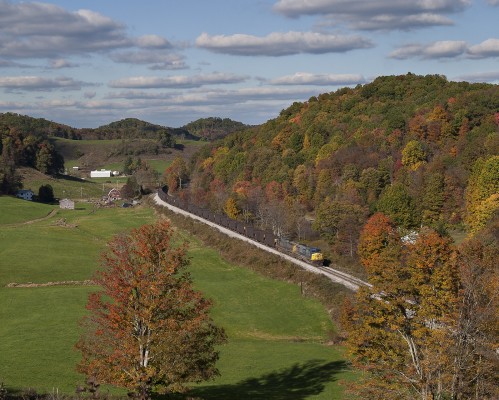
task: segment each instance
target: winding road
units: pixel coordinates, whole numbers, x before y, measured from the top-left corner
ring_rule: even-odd
[[[297,259],[279,251],[274,248],[265,245],[212,222],[196,215],[190,213],[182,209],[172,205],[160,199],[157,193],[153,198],[155,203],[168,208],[173,212],[190,217],[212,227],[229,236],[249,243],[259,248],[283,258],[293,263],[310,272],[324,275],[334,282],[342,285],[353,291],[357,291],[360,286],[371,286],[370,284],[362,280],[344,272],[328,267],[317,267]]]

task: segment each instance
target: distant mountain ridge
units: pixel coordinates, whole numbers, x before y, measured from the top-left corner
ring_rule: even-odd
[[[202,118],[185,125],[182,128],[193,134],[208,140],[214,140],[222,138],[233,132],[240,131],[250,127],[240,122],[234,121],[228,118],[208,117],[210,118]]]
[[[214,117],[199,119],[181,127],[175,128],[155,124],[135,118],[127,118],[94,128],[76,128],[60,123],[41,118],[35,118],[30,116],[7,112],[8,113],[0,113],[0,126],[5,130],[16,129],[25,134],[53,136],[76,140],[89,139],[122,139],[125,134],[127,138],[156,138],[160,135],[170,135],[172,139],[177,138],[193,140],[211,140],[221,138],[237,130],[249,127],[241,122]]]

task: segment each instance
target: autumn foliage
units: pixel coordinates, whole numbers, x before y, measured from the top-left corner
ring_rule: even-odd
[[[351,385],[350,390],[361,398],[380,399],[493,399],[499,394],[493,383],[497,377],[497,288],[497,260],[498,252],[497,235],[490,234],[482,241],[475,239],[465,243],[458,251],[449,239],[428,228],[421,229],[415,238],[402,240],[390,219],[379,212],[369,219],[360,235],[359,254],[372,286],[358,291],[354,302],[345,302],[342,318],[343,327],[348,331],[347,345],[355,367],[365,372],[361,380]]]
[[[215,326],[209,315],[211,303],[192,287],[190,278],[184,269],[188,264],[185,246],[175,245],[173,231],[168,222],[163,221],[133,230],[129,233],[116,236],[109,243],[109,251],[102,256],[103,269],[96,273],[94,280],[103,289],[90,295],[87,306],[89,313],[82,321],[84,333],[76,345],[83,355],[77,369],[88,376],[93,376],[100,382],[126,388],[137,397],[143,399],[149,397],[152,391],[163,393],[183,390],[185,383],[209,379],[219,373],[214,365],[219,356],[214,346],[224,341],[224,332]]]

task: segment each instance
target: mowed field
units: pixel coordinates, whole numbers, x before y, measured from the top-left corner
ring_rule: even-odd
[[[99,255],[105,248],[107,242],[115,233],[155,221],[153,211],[145,206],[131,209],[116,208],[95,210],[87,204],[77,204],[77,211],[64,211],[47,206],[0,196],[0,381],[15,392],[31,387],[43,393],[56,389],[70,395],[84,379],[74,369],[80,355],[73,349],[79,335],[78,321],[85,312],[87,295],[98,288],[89,286],[62,286],[15,288],[5,287],[10,283],[39,283],[89,279],[99,264]],[[226,345],[221,346],[219,366],[221,376],[213,381],[194,386],[191,395],[207,399],[342,399],[342,387],[338,381],[354,379],[354,375],[347,369],[340,348],[323,344],[333,327],[324,309],[319,303],[302,297],[297,286],[267,279],[240,267],[226,263],[214,250],[205,247],[185,233],[179,232],[180,239],[190,241],[191,271],[196,287],[214,301],[213,316],[217,323],[225,328],[229,339]],[[46,218],[52,209],[56,209],[56,214]]]

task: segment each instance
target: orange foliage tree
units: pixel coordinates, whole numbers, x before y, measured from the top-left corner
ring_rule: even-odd
[[[188,175],[188,170],[187,165],[184,160],[180,157],[176,157],[168,168],[164,172],[164,177],[168,185],[168,189],[169,193],[174,192],[178,189],[182,189],[182,184],[187,179]]]
[[[161,393],[182,391],[186,382],[206,380],[218,374],[215,363],[219,356],[214,347],[225,340],[224,331],[215,326],[209,315],[211,303],[202,297],[201,293],[193,289],[191,280],[185,268],[188,264],[185,245],[175,247],[173,231],[168,222],[164,221],[151,225],[146,225],[129,233],[116,236],[109,243],[109,251],[102,256],[103,269],[97,272],[94,280],[103,289],[90,295],[87,305],[89,314],[81,320],[84,332],[76,346],[83,354],[77,370],[100,382],[126,388],[137,398],[147,399],[153,391]]]
[[[499,266],[497,262],[499,258],[499,243],[497,236],[499,229],[499,218],[488,229],[481,232],[470,240],[464,242],[460,247],[456,259],[456,264],[459,269],[462,283],[462,293],[457,320],[454,360],[455,375],[453,381],[452,392],[456,394],[456,398],[469,399],[499,399],[499,388],[497,384],[499,373],[497,352],[499,332]]]
[[[359,290],[354,306],[348,312],[350,322],[346,325],[349,335],[347,343],[354,365],[365,372],[364,379],[354,385],[353,391],[363,398],[382,399],[408,399],[419,398],[423,400],[443,398],[450,392],[454,373],[450,357],[459,297],[459,277],[457,269],[452,261],[453,249],[449,240],[430,229],[422,229],[415,241],[402,243],[390,219],[382,214],[375,214],[367,223],[360,236],[359,255],[368,275],[372,287]]]

